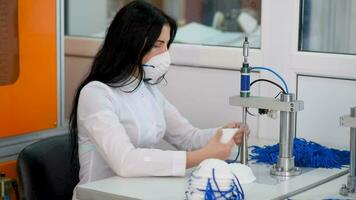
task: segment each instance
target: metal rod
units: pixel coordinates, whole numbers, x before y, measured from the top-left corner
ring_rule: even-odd
[[[348,180],[349,184],[348,182],[349,188],[351,188],[356,189],[356,127],[352,127],[351,129],[350,127],[350,174]],[[356,107],[352,107],[354,108],[351,108],[351,117],[356,117]]]
[[[356,127],[351,127],[350,130],[350,172],[347,178],[347,184],[343,184],[341,188],[340,189],[339,193],[344,196],[355,197],[356,197]],[[351,108],[351,113],[350,115],[352,118],[356,118],[356,107],[352,107],[354,108]]]
[[[289,111],[291,112],[283,111],[280,112],[280,125],[279,148],[279,156],[276,164],[271,170],[271,175],[284,176],[295,176],[300,174],[301,170],[295,166],[293,152],[293,144],[295,135],[296,125],[295,126],[296,112],[293,110]],[[295,102],[296,99],[294,94],[281,94],[281,102]]]
[[[248,63],[249,49],[249,44],[248,39],[246,36],[243,44],[243,52],[244,62],[242,62],[246,64]]]
[[[244,132],[243,136],[243,140],[241,145],[240,146],[240,156],[241,154],[240,160],[241,164],[243,164],[247,165],[248,163],[248,151],[247,136],[245,132]],[[247,107],[243,107],[242,110],[242,122],[245,127],[247,124]]]
[[[1,172],[0,175],[0,185],[1,189],[0,187],[1,194],[0,199],[3,200],[5,199],[5,181],[4,183],[5,174]]]
[[[280,145],[279,158],[278,163],[279,161],[279,166],[283,167],[284,170],[288,171],[294,167],[294,163],[290,163],[292,162],[291,160],[293,156],[293,143],[295,132],[295,117],[296,113],[294,112],[289,112],[281,111],[280,118]],[[283,101],[290,102],[295,100],[293,95],[282,95],[281,97],[281,101]]]

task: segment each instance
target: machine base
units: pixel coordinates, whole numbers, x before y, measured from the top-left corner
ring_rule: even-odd
[[[301,168],[295,167],[288,171],[284,171],[283,168],[280,168],[275,165],[271,168],[270,173],[271,175],[278,176],[289,177],[293,176],[297,176],[301,174],[302,172]]]

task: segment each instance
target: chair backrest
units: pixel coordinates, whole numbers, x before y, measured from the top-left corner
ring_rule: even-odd
[[[70,138],[69,134],[58,136],[56,136],[39,141],[28,146],[22,150],[18,157],[17,168],[21,184],[23,189],[23,193],[26,200],[68,200],[72,199],[72,193],[74,188],[79,181],[78,172],[74,170],[73,164],[71,161],[71,157]],[[77,159],[75,162],[79,162]]]

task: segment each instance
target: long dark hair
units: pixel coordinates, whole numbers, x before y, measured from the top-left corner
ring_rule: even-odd
[[[69,129],[71,137],[72,153],[72,162],[78,159],[78,138],[77,109],[80,92],[85,85],[92,81],[99,81],[113,87],[121,87],[131,83],[135,79],[132,75],[138,72],[138,83],[136,87],[133,91],[141,84],[144,76],[144,72],[142,66],[142,59],[151,49],[161,33],[162,27],[167,23],[170,27],[170,39],[168,43],[168,48],[173,41],[177,30],[176,22],[164,12],[150,4],[143,1],[133,1],[125,6],[117,13],[107,31],[105,39],[101,48],[96,55],[92,64],[90,72],[79,86],[74,96],[73,105],[69,121]],[[73,162],[77,173],[79,169],[79,163]]]

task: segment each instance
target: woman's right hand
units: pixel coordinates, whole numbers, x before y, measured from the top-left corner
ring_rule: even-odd
[[[214,136],[207,143],[204,147],[198,150],[187,152],[187,158],[186,167],[189,168],[193,167],[197,165],[202,161],[209,158],[215,158],[219,159],[224,160],[228,159],[229,155],[230,155],[231,151],[235,144],[234,140],[232,138],[228,143],[224,143],[226,144],[220,142],[222,135],[222,129],[218,129],[218,130]]]
[[[206,145],[204,146],[202,150],[205,151],[205,152],[209,158],[215,158],[219,159],[224,160],[228,159],[230,155],[232,149],[235,145],[235,143],[233,139],[232,139],[227,143],[222,143],[220,142],[223,132],[222,134],[222,129],[218,129],[214,137],[210,138]]]

